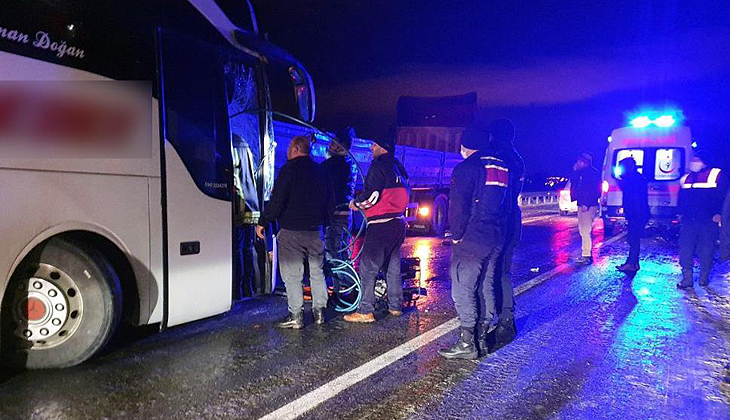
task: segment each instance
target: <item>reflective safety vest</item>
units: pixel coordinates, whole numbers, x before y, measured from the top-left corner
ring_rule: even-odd
[[[691,172],[683,176],[680,181],[682,189],[707,189],[718,188],[718,181],[720,177],[721,170],[717,168],[713,168],[709,170],[705,170],[695,173]]]

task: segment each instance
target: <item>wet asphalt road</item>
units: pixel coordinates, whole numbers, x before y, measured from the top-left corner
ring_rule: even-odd
[[[304,413],[301,418],[322,419],[730,419],[730,386],[722,382],[730,359],[730,268],[719,266],[710,287],[685,294],[673,286],[679,271],[674,244],[648,232],[641,272],[631,280],[613,269],[623,261],[627,248],[623,240],[598,247],[596,265],[580,269],[570,263],[580,250],[575,218],[537,214],[529,217],[515,259],[515,281],[522,293],[517,297],[518,340],[495,354],[477,361],[446,361],[435,352],[457,338],[454,330],[406,355]],[[434,237],[408,237],[402,256],[419,256],[428,294],[399,319],[378,313],[379,322],[369,325],[347,325],[333,313],[325,326],[309,325],[302,331],[283,331],[272,328],[272,322],[286,315],[285,297],[272,296],[244,301],[228,314],[150,335],[144,330],[132,331],[111,350],[81,366],[65,370],[6,374],[0,385],[0,419],[258,419],[319,388],[387,352],[454,319],[448,274],[450,248]],[[599,221],[595,231],[596,242],[603,242]]]

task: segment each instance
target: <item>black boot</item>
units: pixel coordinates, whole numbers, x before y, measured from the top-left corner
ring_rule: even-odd
[[[313,313],[314,323],[319,325],[325,323],[325,316],[324,311],[325,313],[325,308],[314,308],[312,309]]]
[[[682,280],[681,282],[677,284],[677,288],[682,289],[688,289],[693,287],[693,271],[691,270],[683,270],[682,273]]]
[[[492,331],[487,340],[488,348],[488,353],[490,354],[495,352],[509,344],[516,338],[517,333],[514,318],[508,318],[500,321],[496,328]]]
[[[490,338],[491,336],[490,331],[491,323],[484,323],[478,326],[477,337],[477,345],[480,356],[485,356],[489,354],[490,342]]]
[[[276,324],[276,327],[280,328],[291,329],[300,329],[304,328],[303,311],[296,314],[290,313],[288,317],[284,320]]]
[[[464,359],[473,360],[478,358],[478,351],[475,342],[474,329],[461,327],[460,330],[460,335],[459,339],[451,348],[438,350],[438,353],[442,356],[449,359]]]

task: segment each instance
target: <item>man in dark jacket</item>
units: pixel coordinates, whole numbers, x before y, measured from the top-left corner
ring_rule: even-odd
[[[627,238],[630,248],[628,257],[625,263],[617,267],[618,270],[627,273],[636,273],[640,268],[639,263],[641,236],[650,216],[650,212],[648,204],[648,183],[646,179],[642,174],[638,172],[636,162],[632,156],[619,161],[619,168],[620,177],[618,184],[622,192],[623,198],[623,206],[624,214],[628,223],[627,234]]]
[[[375,288],[375,281],[380,269],[384,273],[387,286],[389,313],[393,316],[400,316],[402,312],[402,303],[403,295],[400,268],[400,249],[406,234],[404,215],[409,199],[408,177],[404,167],[394,156],[395,146],[394,139],[390,138],[376,140],[372,146],[373,160],[367,174],[362,192],[350,202],[350,209],[364,211],[368,223],[359,264],[359,273],[361,280],[362,298],[356,312],[345,316],[344,321],[364,323],[374,322]]]
[[[592,264],[593,260],[592,255],[592,225],[598,213],[598,201],[600,197],[601,181],[600,175],[597,169],[592,165],[592,155],[584,151],[579,157],[574,165],[574,173],[571,179],[571,201],[577,201],[579,230],[582,241],[582,256],[577,262],[580,264]]]
[[[353,197],[356,178],[356,168],[348,152],[351,146],[355,131],[349,127],[337,134],[336,141],[331,141],[328,147],[329,156],[322,164],[327,176],[330,187],[334,195],[334,204],[335,208],[325,232],[325,238],[326,256],[328,260],[336,258],[344,260],[348,258],[347,251],[348,230],[351,223],[351,214],[348,206]]]
[[[676,286],[681,289],[691,288],[693,284],[693,270],[695,249],[700,263],[699,283],[702,287],[708,285],[714,262],[715,249],[719,234],[719,226],[722,221],[722,214],[723,201],[728,190],[728,181],[720,169],[708,166],[710,155],[705,151],[696,151],[689,165],[690,172],[680,179],[679,212],[681,219],[681,228],[679,240],[680,254],[680,264],[682,268],[682,279]]]
[[[498,261],[495,288],[498,305],[497,310],[498,324],[489,336],[485,336],[488,326],[482,326],[479,339],[482,347],[487,349],[491,353],[496,351],[513,341],[517,334],[514,316],[514,294],[511,276],[511,268],[514,251],[521,237],[522,223],[522,213],[519,204],[519,196],[522,190],[525,169],[523,160],[513,145],[515,129],[511,121],[507,119],[500,119],[491,123],[489,127],[490,142],[489,151],[495,151],[499,157],[503,159],[509,169],[510,179],[507,197],[509,208],[504,226],[505,230],[505,244]]]
[[[462,135],[461,153],[465,160],[457,165],[452,172],[449,207],[449,217],[453,242],[450,272],[452,284],[452,296],[460,324],[460,335],[458,341],[450,348],[439,350],[439,354],[446,358],[463,359],[476,359],[479,353],[475,338],[475,329],[479,322],[485,330],[490,325],[495,312],[494,275],[505,240],[503,227],[511,205],[506,198],[510,180],[510,172],[505,162],[486,149],[488,134],[476,123],[469,126]]]
[[[276,325],[281,328],[300,329],[304,327],[303,312],[303,295],[302,282],[306,263],[309,269],[309,277],[312,293],[312,307],[315,323],[320,324],[324,323],[324,311],[328,298],[327,289],[322,268],[324,249],[322,230],[332,209],[332,200],[325,173],[321,166],[311,159],[309,138],[297,135],[291,139],[287,152],[288,162],[282,167],[274,185],[271,200],[266,207],[255,231],[260,239],[264,239],[264,228],[276,220],[280,227],[277,239],[278,262],[282,278],[286,286],[289,314],[288,318]]]

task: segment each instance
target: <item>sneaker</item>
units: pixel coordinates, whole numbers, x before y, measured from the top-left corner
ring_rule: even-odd
[[[388,309],[388,311],[391,316],[398,317],[402,316],[402,311],[398,310],[396,310]]]
[[[343,318],[346,322],[359,323],[370,323],[375,322],[375,318],[372,313],[364,314],[359,313],[355,312],[355,313],[345,315]]]
[[[709,284],[709,277],[701,276],[700,277],[698,282],[700,286],[708,286]]]

